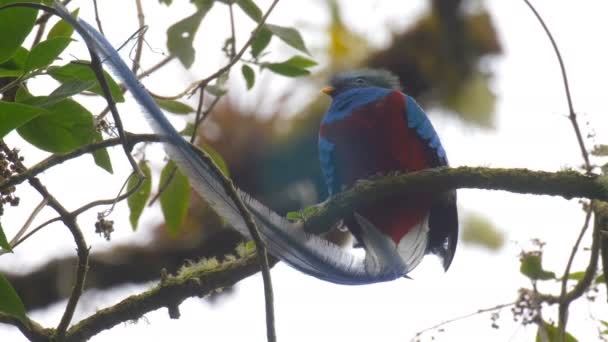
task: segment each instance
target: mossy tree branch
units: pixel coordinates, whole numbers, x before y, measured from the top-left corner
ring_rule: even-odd
[[[510,191],[514,193],[559,196],[567,199],[576,198],[583,198],[603,200],[608,200],[608,178],[596,176],[588,176],[575,171],[568,171],[550,172],[521,169],[488,168],[482,167],[456,167],[431,169],[399,175],[376,178],[357,182],[351,189],[338,194],[327,201],[316,206],[316,210],[307,218],[303,228],[307,231],[317,233],[323,231],[333,223],[359,207],[398,195],[414,195],[422,193],[431,193],[442,192],[454,189],[463,188]]]

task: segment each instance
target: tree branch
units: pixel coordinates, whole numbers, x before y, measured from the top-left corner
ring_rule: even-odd
[[[422,193],[438,193],[460,188],[470,188],[492,190],[503,190],[515,193],[559,196],[569,199],[577,197],[591,199],[608,200],[608,177],[588,176],[575,171],[561,171],[557,172],[533,171],[526,169],[514,169],[470,167],[431,169],[394,176],[380,177],[368,180],[359,181],[350,189],[334,196],[327,201],[317,205],[317,210],[305,219],[304,230],[314,233],[319,233],[324,231],[332,224],[357,208],[397,195],[414,195]]]
[[[153,288],[140,294],[130,296],[113,306],[98,311],[89,317],[72,326],[67,332],[66,341],[81,341],[86,340],[100,332],[123,322],[140,318],[146,313],[164,307],[176,307],[185,299],[196,296],[201,297],[208,295],[214,291],[231,285],[259,271],[259,266],[255,250],[251,249],[247,251],[238,259],[219,264],[212,260],[205,260],[191,266],[184,267],[177,276],[168,276]]]
[[[58,155],[56,154],[49,157],[24,171],[9,178],[0,184],[0,191],[19,184],[30,178],[34,177],[39,174],[49,169],[54,166],[88,153],[94,152],[100,149],[114,146],[122,144],[123,142],[121,138],[112,138],[80,147],[68,153]],[[125,132],[125,136],[128,142],[128,144],[132,146],[141,142],[160,142],[166,139],[155,134],[134,134]]]

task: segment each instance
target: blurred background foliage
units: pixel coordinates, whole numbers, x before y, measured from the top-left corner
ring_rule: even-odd
[[[337,0],[327,0],[327,9],[331,14],[331,21],[325,29],[329,40],[324,52],[328,61],[327,68],[319,72],[322,78],[295,80],[292,89],[298,89],[298,82],[314,82],[319,89],[330,75],[341,70],[365,67],[388,69],[400,77],[404,91],[418,99],[425,109],[436,109],[481,129],[493,129],[495,96],[490,87],[493,75],[485,60],[501,54],[501,47],[490,15],[477,0],[430,0],[431,8],[403,31],[393,33],[390,44],[380,49],[372,49],[370,42],[347,26],[342,19],[342,10]],[[329,103],[325,95],[317,94],[295,117],[283,112],[285,105],[277,103],[274,116],[264,118],[254,112],[244,112],[229,91],[215,109],[199,134],[200,142],[212,146],[225,159],[234,183],[280,213],[297,210],[325,199],[327,195],[320,171],[317,154],[318,125]],[[192,201],[184,227],[178,236],[170,236],[162,225],[154,228],[155,238],[146,246],[117,245],[109,252],[92,254],[88,288],[105,288],[131,282],[142,282],[158,278],[162,267],[173,273],[187,259],[224,255],[231,252],[240,239],[239,235],[222,227],[222,221],[192,192]],[[21,295],[28,309],[42,307],[67,296],[71,283],[65,274],[71,274],[73,258],[55,260],[30,273],[7,277]],[[463,229],[466,239],[493,249],[499,248],[504,238],[484,218],[474,217],[465,222]],[[287,102],[294,93],[285,92],[278,102]],[[346,238],[338,233],[335,239]]]

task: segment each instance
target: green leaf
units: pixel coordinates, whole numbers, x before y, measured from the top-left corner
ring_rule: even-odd
[[[85,81],[79,80],[73,80],[62,84],[47,96],[45,97],[38,97],[22,101],[31,104],[44,107],[45,106],[49,106],[77,94],[90,89],[95,86],[96,82],[92,80]]]
[[[202,152],[203,151],[207,153],[211,159],[220,170],[224,176],[229,177],[230,173],[227,164],[219,152],[209,145],[207,144],[203,144],[200,150],[197,146],[190,145],[195,153],[201,155],[204,159],[206,158]]]
[[[2,138],[11,131],[22,126],[38,116],[49,112],[46,109],[18,103],[2,101],[0,101],[0,138]]]
[[[262,18],[263,14],[259,7],[256,5],[254,1],[250,0],[237,0],[236,3],[250,18],[257,22],[260,22]]]
[[[499,250],[504,244],[505,238],[503,233],[498,229],[495,226],[487,217],[475,213],[471,213],[466,215],[463,221],[461,238],[463,242],[482,247],[489,249],[487,250],[495,251]]]
[[[530,279],[535,280],[542,280],[555,279],[555,273],[553,272],[547,271],[542,268],[542,262],[540,254],[536,253],[529,253],[524,255],[521,261],[520,272]]]
[[[542,322],[543,326],[546,332],[547,336],[549,342],[557,342],[558,338],[559,332],[557,327],[547,322]],[[572,335],[566,331],[565,336],[564,342],[577,342],[578,340]],[[535,342],[542,342],[546,341],[542,338],[541,330],[540,325],[536,337]]]
[[[298,221],[302,219],[303,219],[303,215],[298,211],[292,211],[287,213],[286,218],[291,221]]]
[[[600,275],[595,279],[595,283],[604,283],[605,281],[605,275],[603,274],[601,275]]]
[[[253,69],[249,66],[245,64],[243,64],[241,70],[244,78],[246,82],[246,85],[248,90],[252,88],[254,86],[255,82],[255,73]]]
[[[298,50],[310,55],[300,34],[296,29],[287,27],[277,26],[279,25],[266,24],[265,27],[269,29],[276,36],[287,44],[293,47]]]
[[[59,20],[49,31],[48,36],[47,34],[47,39],[59,37],[71,37],[74,31],[73,26],[64,20]],[[75,17],[78,17],[79,9],[75,9],[71,14]]]
[[[286,216],[288,220],[295,221],[304,220],[308,219],[311,215],[315,214],[318,210],[319,209],[315,206],[310,206],[298,211],[296,211],[288,212]]]
[[[133,231],[137,230],[138,221],[145,207],[151,192],[152,182],[151,170],[146,162],[142,160],[138,164],[145,177],[139,189],[130,196],[127,201],[130,212],[129,218]],[[132,176],[128,183],[128,192],[136,186],[138,181],[137,177]]]
[[[92,153],[95,163],[100,167],[109,173],[113,175],[113,169],[110,157],[107,148],[102,148],[97,150]],[[103,141],[103,137],[102,137],[101,133],[97,132],[96,131],[95,142],[99,142]]]
[[[567,279],[571,280],[575,280],[579,281],[582,280],[585,274],[585,272],[584,271],[581,271],[577,272],[569,273]],[[560,280],[564,279],[562,278],[558,279]]]
[[[43,150],[54,153],[66,153],[86,144],[95,141],[97,133],[95,127],[93,115],[85,108],[77,102],[70,99],[66,99],[48,107],[49,112],[42,115],[40,115],[18,128],[19,134],[27,141],[33,145]]]
[[[201,3],[197,12],[190,16],[172,25],[167,31],[167,45],[168,49],[172,55],[175,55],[186,68],[190,68],[194,62],[195,54],[195,50],[193,46],[193,41],[201,22],[213,5],[213,1],[209,0],[203,0]]]
[[[0,63],[10,59],[13,55],[20,47],[34,26],[38,11],[38,10],[31,8],[18,8],[14,7],[0,11]],[[0,0],[0,7],[11,3],[34,2],[38,2],[40,1],[20,0]]]
[[[167,111],[176,114],[187,114],[191,113],[196,110],[189,105],[179,101],[155,98],[154,99],[158,106]]]
[[[295,56],[283,62],[275,63],[264,63],[263,66],[274,72],[285,76],[294,77],[309,75],[311,73],[306,69],[312,66],[316,65],[316,62],[307,58],[300,56]]]
[[[203,143],[202,148],[211,158],[214,162],[219,168],[222,173],[227,177],[229,177],[230,173],[228,167],[228,166],[224,159],[219,152],[209,145],[208,144],[204,144]]]
[[[0,63],[0,77],[18,77],[24,74],[25,64],[27,58],[29,53],[27,49],[20,47],[16,51],[11,58],[3,63]]]
[[[0,247],[5,250],[12,253],[13,251],[8,241],[1,225],[0,223]]]
[[[272,38],[272,32],[264,27],[257,32],[255,37],[251,45],[251,53],[254,58],[258,58],[259,56],[269,44]]]
[[[89,89],[90,91],[103,96],[103,92],[94,73],[89,64],[83,63],[71,63],[58,67],[48,67],[48,74],[56,80],[62,83],[65,83],[77,80],[84,81],[95,81],[95,86]],[[117,102],[124,102],[124,98],[119,86],[110,75],[104,71],[104,75],[113,98]]]
[[[190,187],[188,178],[181,173],[173,161],[169,161],[161,172],[159,185],[164,186],[171,175],[174,174],[170,182],[164,189],[160,196],[160,202],[162,211],[164,216],[168,231],[171,235],[176,236],[180,231],[188,210],[190,197]]]
[[[57,37],[55,38],[51,38],[41,42],[32,48],[26,61],[25,67],[25,71],[31,71],[37,69],[43,68],[51,64],[61,53],[68,46],[71,41],[70,37]]]
[[[26,313],[25,308],[19,296],[12,286],[4,276],[0,274],[0,312],[4,313],[17,318],[24,322],[27,322]]]

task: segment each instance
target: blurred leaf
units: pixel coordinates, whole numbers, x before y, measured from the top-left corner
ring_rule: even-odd
[[[608,145],[600,144],[599,145],[595,145],[592,151],[591,152],[592,155],[599,156],[608,156]]]
[[[0,247],[5,250],[12,253],[13,251],[7,239],[2,226],[0,225]]]
[[[27,322],[26,313],[25,308],[19,296],[12,286],[4,276],[0,274],[0,312],[4,313],[17,318],[24,322]]]
[[[71,24],[62,19],[61,19],[50,29],[47,35],[47,39],[59,37],[71,37],[74,31],[74,29]],[[79,7],[71,13],[73,17],[78,17],[79,11]]]
[[[20,46],[10,59],[0,64],[0,77],[18,77],[24,74],[25,64],[27,58],[29,53],[27,49]]]
[[[502,232],[496,228],[494,224],[486,217],[477,214],[469,213],[463,221],[461,238],[463,242],[483,247],[493,251],[500,249],[504,244],[504,236]]]
[[[58,67],[53,66],[48,68],[48,74],[56,80],[62,83],[66,83],[77,80],[82,81],[95,81],[95,86],[89,89],[91,92],[103,96],[103,92],[95,75],[89,64],[82,62],[80,63],[71,63]],[[117,102],[124,102],[124,98],[119,86],[113,78],[104,71],[104,75],[109,87],[113,99]]]
[[[129,218],[133,231],[137,230],[138,221],[145,207],[151,192],[152,182],[151,170],[146,162],[142,160],[138,164],[145,177],[139,189],[130,196],[127,201],[130,212]],[[138,181],[137,177],[132,176],[129,181],[127,191],[131,191],[136,186]]]
[[[255,82],[255,73],[253,69],[249,66],[245,64],[243,64],[241,69],[242,73],[243,76],[246,82],[247,89],[249,90],[254,86]]]
[[[0,63],[6,61],[12,57],[20,47],[33,28],[38,12],[38,10],[30,8],[10,8],[0,11]],[[39,2],[41,1],[21,0],[0,0],[0,7],[12,3],[35,2]]]
[[[188,122],[186,125],[186,127],[179,132],[180,134],[180,135],[189,137],[193,135],[195,133],[194,131],[194,127],[193,123]]]
[[[210,85],[205,88],[206,91],[215,96],[219,97],[225,95],[228,91],[226,87],[225,88],[225,84],[227,81],[229,76],[229,72],[225,72],[218,77],[213,85]]]
[[[555,279],[555,273],[553,272],[547,271],[542,268],[541,256],[537,253],[529,253],[525,255],[521,261],[520,272],[527,277],[533,280],[542,280]]]
[[[603,273],[602,275],[598,276],[595,280],[596,283],[601,283],[605,282],[605,277]]]
[[[571,280],[575,280],[579,281],[582,280],[585,274],[585,272],[584,271],[581,271],[577,272],[569,273],[567,279]],[[557,280],[561,280],[564,278],[560,278]]]
[[[195,58],[195,50],[193,46],[193,41],[201,22],[213,5],[213,0],[203,0],[196,6],[200,9],[196,13],[172,25],[167,31],[167,46],[171,54],[176,56],[185,68],[191,68]]]
[[[262,18],[263,14],[259,7],[256,5],[254,1],[250,0],[236,0],[236,4],[252,19],[257,22],[260,22]]]
[[[316,62],[307,58],[300,56],[295,56],[285,61],[277,63],[264,63],[263,66],[274,72],[285,76],[294,77],[309,75],[311,73],[306,69],[315,65],[316,65]]]
[[[71,41],[70,37],[58,37],[54,38],[51,38],[41,42],[34,46],[30,52],[26,61],[25,67],[25,71],[31,71],[37,69],[43,68],[51,64],[61,53],[68,46]]]
[[[463,119],[470,122],[485,128],[494,128],[496,96],[490,88],[488,76],[476,72],[474,76],[467,80],[462,82],[457,89],[457,91],[442,99],[442,104],[447,108],[460,113]]]
[[[271,41],[272,37],[272,32],[263,26],[257,33],[251,45],[251,53],[254,58],[257,58],[261,54]]]
[[[341,10],[336,0],[328,1],[331,14],[331,22],[326,33],[329,38],[328,50],[328,54],[330,58],[330,63],[332,69],[341,69],[359,67],[364,60],[368,57],[370,49],[368,40],[362,35],[352,30],[344,24],[341,14]]]
[[[92,142],[95,140],[97,132],[95,128],[94,119],[91,113],[85,108],[77,102],[70,99],[66,99],[47,107],[48,112],[43,115],[39,115],[17,129],[19,133],[26,141],[43,150],[54,153],[65,153]]]
[[[49,113],[46,109],[13,102],[0,101],[0,138],[2,138],[11,131],[22,126],[31,120],[42,114]]]
[[[156,98],[154,99],[158,106],[167,111],[176,114],[187,114],[191,113],[196,110],[189,105],[182,102],[174,100],[169,100]]]
[[[189,207],[190,193],[190,187],[188,178],[181,173],[173,161],[169,161],[162,170],[159,185],[165,185],[171,174],[175,174],[160,196],[160,202],[162,211],[164,216],[168,231],[172,236],[176,236],[180,231]]]
[[[107,148],[102,148],[97,150],[92,153],[95,163],[100,167],[109,173],[113,175],[113,169],[110,157]],[[95,142],[99,142],[103,141],[103,137],[102,137],[101,133],[97,132],[96,131]]]
[[[298,50],[310,55],[300,34],[296,29],[288,27],[284,27],[270,24],[266,24],[265,27],[269,29],[276,36],[287,44],[293,47]]]
[[[535,342],[558,342],[558,337],[559,333],[557,327],[547,322],[542,322],[543,326],[547,334],[548,341],[544,340],[541,333],[541,327],[539,326],[536,337]],[[565,338],[563,342],[577,342],[578,340],[568,332],[565,332]]]

